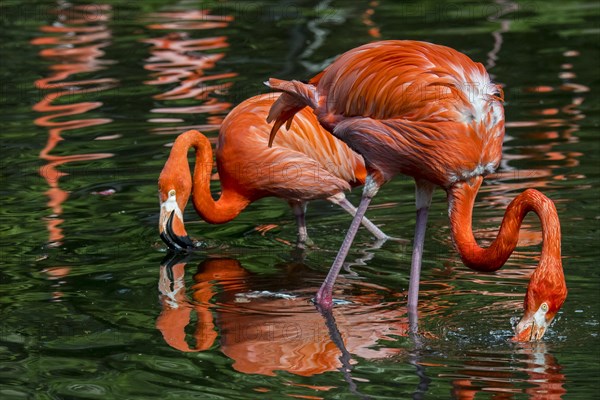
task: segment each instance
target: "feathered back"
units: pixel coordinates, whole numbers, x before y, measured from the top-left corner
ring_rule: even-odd
[[[492,83],[482,64],[473,62],[465,55],[451,48],[424,42],[410,41],[381,41],[358,47],[341,55],[333,64],[310,81],[318,87],[319,91],[326,89],[328,111],[334,114],[340,114],[346,117],[359,116],[377,119],[401,118],[412,121],[482,121],[489,109],[501,94],[497,85]]]

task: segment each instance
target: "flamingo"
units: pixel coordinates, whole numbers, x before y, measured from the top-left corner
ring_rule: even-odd
[[[504,128],[503,94],[501,88],[492,82],[484,67],[456,50],[447,47],[419,41],[391,40],[366,44],[342,54],[333,63],[307,83],[270,78],[266,84],[273,89],[285,93],[274,103],[267,121],[275,121],[270,138],[274,139],[281,124],[290,124],[294,116],[306,106],[312,108],[322,126],[363,156],[368,173],[361,200],[353,221],[326,278],[316,296],[317,305],[324,309],[332,308],[332,288],[359,226],[360,219],[380,187],[398,173],[415,178],[417,217],[410,274],[408,300],[409,309],[416,317],[421,263],[428,210],[435,187],[441,187],[447,194],[453,242],[464,264],[477,271],[496,271],[502,266],[516,247],[519,229],[525,215],[532,210],[542,221],[543,245],[539,264],[530,278],[524,302],[524,314],[515,330],[514,341],[540,340],[566,298],[567,290],[562,266],[560,224],[553,202],[537,190],[528,189],[514,199],[507,208],[498,236],[488,248],[481,248],[474,238],[471,225],[474,200],[485,175],[495,171],[501,159]]]
[[[178,136],[161,173],[158,181],[160,206],[159,228],[160,236],[169,247],[175,250],[192,249],[195,245],[186,232],[183,219],[183,211],[192,192],[193,204],[198,214],[208,223],[219,224],[230,221],[252,202],[268,196],[278,197],[287,201],[293,209],[298,225],[298,247],[310,244],[305,223],[306,202],[316,199],[326,199],[340,206],[352,215],[356,212],[355,207],[345,198],[344,191],[364,183],[366,172],[362,158],[321,128],[312,111],[300,112],[293,127],[274,142],[273,148],[267,147],[271,126],[265,122],[268,111],[280,94],[263,94],[246,100],[233,109],[222,123],[216,146],[216,162],[222,188],[220,197],[215,202],[210,191],[210,177],[213,165],[213,155],[210,141],[198,131],[190,130]],[[379,241],[388,238],[380,229],[364,217],[361,222]],[[197,151],[193,183],[187,156],[188,150],[192,147]]]

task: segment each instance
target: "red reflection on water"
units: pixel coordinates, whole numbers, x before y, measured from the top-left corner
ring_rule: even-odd
[[[372,18],[375,13],[375,9],[379,6],[379,1],[370,1],[369,6],[362,15],[362,20],[361,18],[363,24],[368,27],[368,34],[375,40],[381,38],[381,35],[379,27],[378,28]]]
[[[143,67],[152,72],[151,79],[144,83],[151,85],[170,85],[168,90],[154,96],[153,99],[170,101],[186,99],[195,100],[202,100],[203,104],[168,106],[153,108],[152,113],[177,114],[209,114],[208,124],[188,126],[184,129],[196,129],[204,132],[218,130],[224,116],[231,109],[231,104],[219,101],[210,95],[225,93],[233,83],[227,80],[237,76],[233,71],[208,75],[207,71],[214,68],[219,60],[226,56],[224,52],[229,46],[226,36],[207,37],[192,39],[189,31],[227,27],[232,17],[210,15],[208,11],[190,10],[186,11],[153,13],[148,16],[153,22],[146,27],[155,30],[173,30],[162,37],[140,40],[152,45],[151,51],[152,55]],[[178,134],[185,130],[180,126],[170,126],[152,130],[156,133],[167,134]],[[150,123],[171,123],[175,121],[162,118],[151,118]]]
[[[514,354],[502,359],[502,355],[492,354],[471,353],[466,355],[465,368],[457,372],[464,377],[452,381],[453,391],[453,397],[459,399],[476,399],[481,392],[493,394],[493,399],[511,399],[520,394],[527,394],[529,399],[542,400],[555,400],[562,399],[567,392],[563,386],[566,380],[565,375],[561,372],[562,368],[555,357],[546,351],[545,343],[526,343],[515,352],[526,359],[519,361],[526,366],[519,368],[515,368]],[[524,382],[530,387],[522,389]]]
[[[195,30],[206,29],[223,28],[227,27],[229,22],[233,21],[233,17],[229,16],[219,16],[211,15],[208,10],[182,10],[184,11],[164,12],[150,14],[149,17],[153,19],[165,19],[170,20],[161,23],[148,25],[149,29],[162,29],[185,30]]]
[[[533,385],[525,391],[531,399],[542,400],[554,400],[561,399],[567,392],[563,386],[566,381],[565,374],[562,373],[562,368],[555,357],[546,351],[545,343],[533,344],[525,344],[518,353],[527,355],[526,367],[522,369],[528,376],[527,382]]]
[[[184,273],[185,260],[171,265],[162,265],[159,286],[162,311],[155,323],[168,345],[183,352],[194,352],[207,350],[213,347],[218,336],[220,350],[234,361],[233,368],[240,372],[251,374],[274,375],[276,371],[284,371],[303,376],[308,376],[341,369],[343,365],[341,358],[344,353],[348,355],[348,361],[351,365],[349,353],[367,359],[381,359],[399,354],[404,351],[399,348],[388,348],[378,344],[382,340],[396,341],[398,336],[407,336],[408,320],[405,308],[398,305],[403,298],[382,306],[384,289],[373,285],[353,290],[352,304],[334,308],[333,317],[335,326],[342,341],[343,351],[335,341],[326,320],[302,294],[287,296],[280,293],[267,292],[251,287],[252,274],[243,268],[236,259],[208,259],[199,264],[188,299],[186,292]],[[186,338],[185,328],[190,322],[192,312],[196,314],[197,320],[193,337],[195,344],[191,347]],[[302,293],[315,293],[318,287],[302,288]],[[289,279],[297,286],[306,285],[294,276]],[[291,264],[291,274],[295,273]]]
[[[68,192],[60,187],[60,178],[69,174],[60,170],[60,166],[71,162],[88,161],[111,157],[112,153],[96,153],[61,155],[52,154],[59,142],[63,140],[63,132],[110,123],[112,119],[102,118],[68,118],[82,115],[101,106],[100,101],[79,101],[79,97],[114,88],[118,82],[112,78],[72,80],[73,75],[93,72],[103,69],[113,62],[99,59],[105,54],[101,49],[110,44],[111,33],[105,23],[110,17],[110,5],[96,4],[92,7],[81,5],[76,6],[65,3],[54,11],[57,20],[53,25],[41,26],[40,31],[53,35],[33,39],[30,44],[51,47],[42,49],[39,53],[41,57],[54,63],[50,66],[50,75],[35,81],[35,85],[40,91],[43,98],[32,107],[34,111],[47,114],[36,119],[34,123],[39,126],[48,128],[48,141],[38,157],[46,162],[39,170],[39,174],[45,179],[49,187],[45,194],[49,197],[48,206],[53,212],[45,219],[49,235],[48,246],[60,246],[65,236],[60,225],[65,221],[61,217],[63,210],[62,206],[69,196]],[[67,275],[70,270],[66,267],[54,267],[46,270],[50,279],[58,279]]]
[[[585,116],[580,108],[585,99],[585,94],[590,91],[589,87],[573,81],[577,78],[576,72],[572,71],[573,63],[562,63],[557,74],[560,84],[554,86],[541,84],[533,87],[527,87],[522,90],[524,98],[534,97],[536,102],[543,106],[528,111],[533,118],[526,121],[506,121],[507,133],[512,134],[511,130],[517,130],[520,138],[536,140],[536,144],[520,147],[519,158],[525,158],[538,161],[540,165],[547,165],[549,161],[555,161],[544,170],[550,179],[535,180],[535,185],[542,187],[549,184],[552,180],[577,179],[585,178],[583,174],[555,175],[552,170],[559,168],[575,168],[579,166],[579,158],[584,154],[574,151],[563,150],[565,143],[576,143],[580,139],[574,134],[580,130],[579,121],[583,120]],[[578,52],[566,51],[562,55],[569,58],[578,56]],[[527,173],[515,171],[515,175],[528,178]],[[556,104],[564,99],[568,100],[562,104]],[[505,149],[512,149],[509,142]],[[510,155],[505,155],[505,159],[510,160]],[[564,71],[569,70],[568,76]],[[565,92],[571,96],[564,96]]]

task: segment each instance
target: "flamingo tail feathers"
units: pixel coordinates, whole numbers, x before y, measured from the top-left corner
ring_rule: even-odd
[[[316,109],[318,104],[318,95],[315,86],[294,80],[290,81],[286,81],[273,78],[270,78],[266,85],[275,90],[283,93],[271,108],[267,120],[268,123],[275,121],[271,131],[268,145],[271,147],[274,139],[281,126],[285,123],[288,130],[293,120],[295,114],[307,106]]]

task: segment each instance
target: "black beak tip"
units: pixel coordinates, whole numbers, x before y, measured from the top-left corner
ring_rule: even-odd
[[[160,234],[161,238],[170,249],[176,251],[187,251],[196,249],[198,246],[188,235],[184,236],[180,236],[174,233],[172,225],[175,212],[171,212],[171,213],[167,222],[165,230]]]

